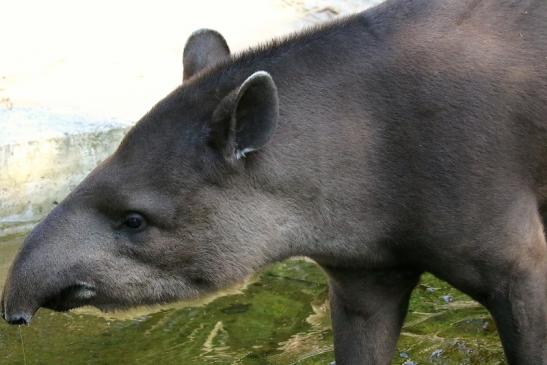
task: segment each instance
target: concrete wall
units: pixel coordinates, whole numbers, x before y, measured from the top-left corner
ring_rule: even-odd
[[[92,120],[73,115],[64,115],[38,110],[25,110],[13,109],[9,111],[0,111],[0,190],[0,235],[8,235],[27,229],[50,210],[55,204],[61,200],[101,161],[112,153],[122,138],[129,124],[113,120]]]

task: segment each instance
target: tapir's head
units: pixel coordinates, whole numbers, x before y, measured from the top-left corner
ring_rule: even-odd
[[[262,161],[263,148],[272,138],[278,115],[278,98],[275,83],[267,72],[255,70],[245,75],[228,75],[217,68],[214,74],[203,70],[230,55],[224,39],[215,31],[200,31],[191,37],[185,49],[185,72],[183,85],[154,107],[128,134],[116,152],[98,167],[29,234],[12,266],[4,289],[1,307],[5,319],[11,323],[28,323],[39,307],[65,310],[84,305],[92,305],[104,310],[190,298],[241,279],[277,254],[276,241],[289,230],[288,207],[270,198],[253,172]]]

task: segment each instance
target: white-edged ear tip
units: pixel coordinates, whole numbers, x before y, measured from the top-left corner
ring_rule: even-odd
[[[252,74],[249,78],[256,77],[266,77],[271,78],[271,76],[267,71],[261,70],[262,71],[258,71]]]
[[[253,80],[259,79],[260,78],[264,78],[270,80],[272,80],[272,78],[270,74],[268,72],[264,71],[258,71],[256,72],[255,72],[246,79],[243,83],[243,85]]]
[[[245,90],[248,84],[257,80],[258,79],[267,79],[271,85],[275,88],[275,84],[270,74],[266,71],[260,70],[262,71],[257,71],[252,74],[248,77],[246,79],[241,85],[239,88],[239,91]]]

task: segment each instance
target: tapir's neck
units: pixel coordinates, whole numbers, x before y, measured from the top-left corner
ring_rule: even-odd
[[[287,214],[294,218],[290,224],[293,230],[283,243],[285,256],[304,255],[330,262],[382,256],[381,248],[375,244],[384,240],[392,223],[391,215],[381,208],[387,193],[380,167],[382,163],[377,152],[382,148],[378,130],[381,126],[374,110],[389,108],[389,101],[382,93],[382,60],[388,57],[384,41],[374,33],[375,25],[367,19],[370,15],[360,14],[325,29],[280,46],[243,56],[227,68],[219,69],[220,77],[238,83],[257,70],[265,70],[271,74],[277,86],[280,100],[280,113],[278,127],[271,142],[261,151],[248,157],[257,185],[289,206]]]
[[[393,242],[414,238],[406,234],[412,229],[415,215],[412,208],[415,195],[413,175],[416,171],[408,157],[420,153],[421,130],[408,130],[409,122],[425,120],[419,113],[430,113],[430,105],[419,97],[431,68],[425,63],[413,62],[415,53],[431,42],[427,30],[432,28],[425,15],[436,2],[420,1],[408,6],[411,12],[399,3],[395,8],[390,2],[317,30],[243,54],[211,71],[207,80],[215,87],[231,90],[256,71],[269,72],[278,88],[280,110],[278,126],[270,142],[261,150],[248,156],[246,162],[258,189],[284,207],[287,220],[279,230],[283,235],[282,249],[271,250],[279,256],[305,255],[329,265],[363,263],[373,266],[378,261],[385,265],[390,259],[389,248]]]

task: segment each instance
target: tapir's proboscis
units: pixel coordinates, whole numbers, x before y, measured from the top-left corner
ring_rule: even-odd
[[[547,248],[544,227],[547,219],[547,0],[389,0],[369,10],[233,55],[221,34],[211,30],[196,31],[185,44],[183,84],[153,107],[127,134],[115,153],[103,162],[28,235],[9,272],[1,304],[4,319],[13,324],[29,323],[40,306],[62,311],[88,304],[106,310],[190,299],[240,281],[267,264],[294,256],[306,256],[318,262],[329,278],[336,365],[390,364],[412,291],[423,272],[430,272],[472,297],[490,310],[499,331],[508,363],[524,365],[547,364]]]

